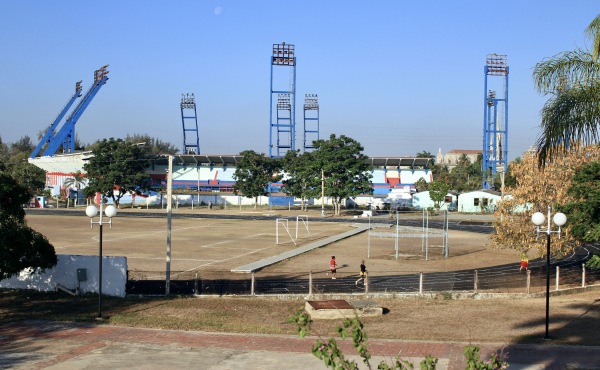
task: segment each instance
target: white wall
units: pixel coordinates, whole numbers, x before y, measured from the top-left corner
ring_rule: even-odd
[[[98,293],[98,283],[99,269],[98,256],[64,255],[58,254],[58,264],[53,269],[48,269],[44,272],[28,270],[24,270],[15,277],[0,281],[0,288],[27,289],[42,291],[55,291],[58,284],[74,291],[79,285],[80,293]],[[110,296],[125,297],[126,293],[127,271],[127,258],[120,256],[103,256],[102,271],[102,294]],[[78,283],[77,269],[86,269],[87,280]]]

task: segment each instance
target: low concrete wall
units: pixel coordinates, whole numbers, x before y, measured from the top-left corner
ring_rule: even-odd
[[[48,269],[44,272],[31,270],[24,270],[12,278],[0,281],[0,288],[27,289],[42,291],[55,291],[58,284],[74,292],[78,287],[80,293],[98,293],[98,283],[99,269],[98,256],[64,255],[58,254],[58,264],[53,269]],[[127,271],[127,258],[120,256],[103,256],[102,269],[102,294],[110,296],[125,297],[126,293]],[[77,269],[86,269],[87,280],[78,282]]]

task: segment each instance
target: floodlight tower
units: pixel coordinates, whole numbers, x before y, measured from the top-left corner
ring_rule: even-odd
[[[314,149],[313,141],[319,139],[319,107],[318,98],[317,94],[305,94],[304,111],[304,152]]]
[[[185,154],[200,154],[199,140],[198,127],[195,98],[193,93],[191,94],[182,94],[181,105],[180,103],[183,131],[183,149]]]
[[[295,49],[294,45],[284,43],[278,44],[273,44],[271,60],[270,103],[270,132],[269,155],[272,159],[284,156],[287,151],[296,149],[295,140],[295,96],[296,74],[296,66]],[[274,67],[278,67],[277,71]]]
[[[484,117],[483,138],[482,185],[482,189],[489,189],[493,188],[493,180],[498,170],[506,173],[508,166],[508,81],[509,68],[506,55],[499,55],[494,53],[487,55],[486,62],[484,69],[485,80],[484,89]],[[490,89],[488,82],[495,82],[499,85],[495,87],[503,94],[497,95],[495,90]],[[502,80],[488,81],[488,76],[500,76]]]

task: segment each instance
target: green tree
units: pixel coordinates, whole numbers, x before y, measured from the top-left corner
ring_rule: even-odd
[[[417,192],[420,192],[428,190],[428,184],[424,178],[422,177],[414,183]]]
[[[124,141],[130,142],[136,144],[140,143],[144,143],[143,148],[144,152],[148,155],[170,154],[174,154],[178,153],[179,149],[174,145],[168,142],[163,141],[158,138],[153,138],[147,134],[135,134],[131,135],[127,135]]]
[[[353,198],[361,194],[373,194],[373,189],[371,180],[372,176],[370,172],[372,168],[367,162],[368,157],[361,152],[365,149],[356,140],[342,135],[338,137],[333,133],[328,140],[319,139],[313,142],[315,149],[313,152],[314,158],[313,167],[324,173],[325,183],[324,195],[331,198],[336,216],[340,214],[342,200],[348,198]]]
[[[451,188],[459,192],[481,189],[482,170],[480,158],[474,163],[471,163],[469,158],[466,154],[462,154],[459,158],[456,166],[450,171]]]
[[[580,242],[595,242],[600,241],[600,161],[594,161],[582,166],[575,174],[572,179],[571,185],[568,190],[568,194],[572,197],[572,201],[567,203],[559,209],[566,214],[571,226],[571,236]]]
[[[76,189],[75,204],[76,206],[78,203],[78,198],[79,192],[82,187],[86,181],[86,175],[80,171],[76,171],[72,176],[65,179],[63,184],[67,189],[67,193],[70,187],[74,187]],[[70,193],[67,194],[67,207],[69,203],[68,197]]]
[[[452,180],[449,169],[447,165],[442,163],[438,163],[433,166],[431,170],[432,172],[433,178],[437,181],[443,182],[450,186],[452,185]]]
[[[416,157],[421,158],[429,158],[433,161],[431,162],[435,162],[435,160],[436,156],[431,153],[431,152],[423,150],[423,151],[420,152],[416,154]]]
[[[299,151],[288,151],[283,159],[283,167],[288,177],[283,180],[283,191],[288,194],[301,199],[302,202],[301,207],[303,211],[307,205],[306,198],[319,196],[321,181],[321,176],[320,169],[313,166],[314,158],[312,152],[306,152],[299,155]]]
[[[450,188],[447,184],[442,182],[434,181],[430,183],[429,182],[428,186],[430,197],[434,203],[434,207],[439,210],[444,202],[447,194]]]
[[[18,184],[16,180],[5,171],[5,166],[0,164],[0,256],[0,280],[8,278],[27,268],[40,269],[50,268],[56,265],[57,259],[54,248],[43,235],[27,226],[25,219],[25,213],[23,209],[23,204],[28,203],[32,196],[28,189]]]
[[[90,158],[83,168],[89,181],[85,191],[86,195],[90,196],[97,192],[101,193],[103,198],[111,198],[116,206],[119,207],[119,200],[127,193],[134,193],[138,194],[148,188],[149,178],[145,170],[150,166],[150,162],[146,157],[142,148],[138,146],[120,139],[109,138],[111,139],[105,139],[97,143],[93,151],[94,156]]]
[[[584,33],[593,45],[591,49],[578,48],[572,51],[563,52],[536,64],[533,72],[534,86],[541,93],[551,96],[542,109],[541,134],[536,143],[540,165],[544,165],[560,152],[566,152],[574,145],[580,144],[585,145],[599,142],[600,136],[600,63],[599,59],[600,51],[600,14],[591,21]]]
[[[237,166],[235,171],[232,177],[236,182],[234,186],[234,193],[243,195],[248,198],[255,198],[254,208],[256,209],[258,204],[258,196],[269,196],[269,187],[270,183],[279,181],[282,176],[278,173],[281,169],[281,165],[278,159],[268,157],[263,154],[259,154],[251,150],[247,150],[240,153],[243,157],[241,161]]]

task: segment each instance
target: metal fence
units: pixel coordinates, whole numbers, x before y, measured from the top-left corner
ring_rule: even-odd
[[[546,288],[546,266],[521,272],[512,266],[510,270],[503,268],[495,268],[449,272],[419,273],[398,275],[381,273],[370,275],[363,283],[357,274],[345,273],[338,273],[335,280],[323,272],[314,273],[310,272],[287,273],[273,272],[258,272],[250,274],[236,274],[229,271],[200,271],[182,272],[172,271],[169,280],[169,293],[175,295],[271,295],[294,294],[308,295],[316,294],[381,293],[414,293],[475,292],[512,293],[543,293]],[[600,270],[591,270],[582,265],[565,267],[551,266],[550,277],[550,290],[556,290],[600,284]],[[166,291],[166,277],[164,272],[128,271],[127,294],[154,295],[164,295]]]

